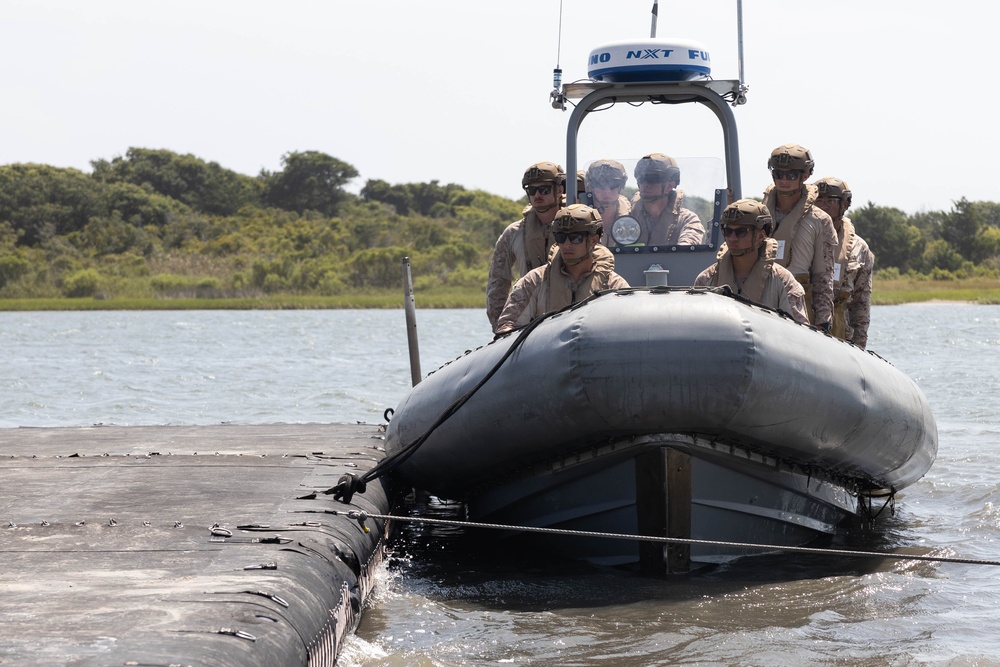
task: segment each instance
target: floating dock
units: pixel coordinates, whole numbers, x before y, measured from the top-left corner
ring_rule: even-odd
[[[183,665],[252,666],[334,665],[345,637],[354,630],[391,527],[363,515],[347,516],[344,511],[388,514],[393,505],[392,490],[377,480],[347,506],[326,494],[344,473],[362,474],[383,458],[383,426],[334,424],[171,426],[0,429],[0,558],[0,619],[6,640],[0,645],[0,664],[179,666]]]

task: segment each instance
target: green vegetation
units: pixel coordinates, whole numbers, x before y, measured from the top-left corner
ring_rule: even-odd
[[[92,173],[35,164],[0,165],[0,309],[313,308],[398,307],[401,303],[401,259],[410,257],[419,307],[482,307],[492,245],[506,225],[520,217],[524,203],[449,183],[394,184],[369,179],[357,196],[343,189],[359,173],[353,166],[317,151],[291,152],[282,157],[282,170],[246,176],[194,156],[134,147],[123,156],[92,162]],[[889,303],[940,298],[1000,303],[1000,204],[962,200],[951,211],[913,214],[871,204],[851,212],[853,221],[877,257],[875,302]]]

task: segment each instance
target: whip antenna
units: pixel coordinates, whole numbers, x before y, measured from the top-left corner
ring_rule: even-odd
[[[652,13],[651,26],[650,38],[652,39],[656,37],[656,33],[658,13],[658,0],[653,0],[653,3],[651,13]]]
[[[564,98],[561,92],[561,88],[562,70],[560,65],[561,49],[561,30],[562,24],[563,2],[560,0],[559,9],[559,18],[557,34],[557,52],[556,65],[553,71],[553,88],[550,94],[550,100],[553,107],[560,109],[565,109]]]
[[[746,94],[748,91],[748,87],[745,82],[744,67],[743,34],[743,23],[742,0],[737,0],[737,19],[738,41],[738,57],[739,79],[739,92],[734,102],[734,106],[746,103]]]

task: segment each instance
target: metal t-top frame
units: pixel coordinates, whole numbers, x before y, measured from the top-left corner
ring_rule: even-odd
[[[564,84],[561,97],[556,95],[552,105],[558,108],[565,108],[565,99],[582,98],[571,113],[567,133],[566,174],[576,174],[578,167],[578,153],[577,146],[579,129],[584,119],[591,111],[610,103],[661,103],[666,104],[699,103],[711,109],[722,125],[729,201],[734,201],[742,197],[737,126],[731,106],[745,103],[745,86],[734,80],[701,80],[697,81],[663,82],[611,83],[592,82]],[[574,188],[567,188],[566,197],[569,204],[576,203],[577,194]]]

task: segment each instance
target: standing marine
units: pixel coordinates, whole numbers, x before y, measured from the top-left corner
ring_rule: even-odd
[[[773,216],[775,226],[771,236],[778,242],[776,261],[791,272],[803,286],[810,323],[827,331],[832,324],[834,255],[838,244],[837,235],[830,216],[815,205],[816,188],[804,182],[813,174],[815,163],[809,151],[798,144],[785,144],[773,150],[767,163],[773,183],[765,189],[763,202]]]
[[[529,204],[522,219],[512,223],[502,232],[495,245],[489,271],[486,292],[487,317],[494,331],[508,297],[515,275],[523,276],[532,270],[546,264],[552,242],[551,223],[563,202],[566,174],[562,167],[552,162],[540,162],[527,167],[522,178],[522,186],[528,196]]]
[[[834,297],[833,320],[831,333],[864,349],[867,343],[871,309],[872,278],[875,258],[865,240],[857,234],[852,221],[845,214],[851,204],[852,193],[845,181],[838,178],[826,177],[815,182],[817,193],[816,205],[830,215],[838,235],[839,244],[837,250],[833,277]]]

